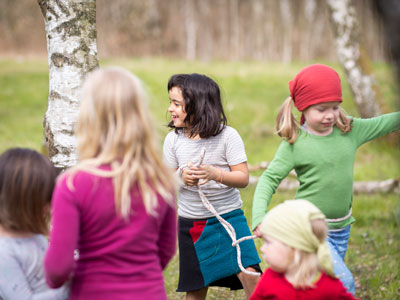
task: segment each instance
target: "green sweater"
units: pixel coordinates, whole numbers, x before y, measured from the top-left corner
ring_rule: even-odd
[[[301,129],[298,138],[292,146],[286,140],[281,143],[274,158],[266,170],[261,176],[256,188],[253,201],[252,218],[253,231],[263,219],[272,196],[283,179],[294,169],[300,184],[294,199],[305,199],[311,201],[325,214],[328,219],[337,219],[346,216],[352,206],[353,190],[353,168],[356,150],[364,143],[400,129],[400,111],[368,119],[353,118],[352,131],[344,134],[335,126],[331,135],[325,136],[312,135]],[[356,220],[352,217],[340,222],[329,223],[329,229],[340,229],[352,223]]]

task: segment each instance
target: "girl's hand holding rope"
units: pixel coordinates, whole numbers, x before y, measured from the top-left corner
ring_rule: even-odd
[[[199,182],[199,179],[195,177],[194,172],[191,168],[193,167],[193,166],[192,162],[189,162],[187,166],[188,167],[183,168],[181,177],[184,183],[188,186],[197,186]]]
[[[212,180],[219,182],[220,182],[221,176],[221,170],[218,168],[211,165],[202,165],[198,167],[194,166],[189,169],[192,173],[193,178],[197,179],[198,181],[198,185],[203,185],[209,181]]]

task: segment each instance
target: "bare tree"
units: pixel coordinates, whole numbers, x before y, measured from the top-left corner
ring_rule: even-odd
[[[56,167],[64,169],[75,164],[77,160],[76,149],[76,142],[73,132],[78,110],[80,88],[85,74],[98,66],[96,39],[96,0],[38,0],[44,18],[46,31],[49,69],[49,89],[48,108],[44,120],[45,136],[50,158]]]
[[[240,32],[239,9],[239,1],[237,0],[229,0],[229,9],[230,31],[230,46],[231,58],[235,60],[239,59],[240,55],[240,50],[239,52],[240,44],[240,35],[239,37]]]
[[[280,6],[280,11],[282,20],[283,34],[283,48],[282,61],[285,63],[290,63],[292,60],[292,53],[293,49],[292,45],[293,29],[293,18],[291,10],[291,2],[288,1],[290,0],[282,0],[279,2]]]
[[[338,56],[340,62],[345,70],[350,87],[354,97],[357,109],[361,117],[372,117],[380,114],[380,110],[376,100],[378,89],[373,75],[371,71],[370,62],[369,58],[360,45],[360,35],[354,7],[351,0],[328,0],[327,3],[330,10],[331,22],[334,31]]]
[[[185,2],[184,11],[184,16],[186,32],[186,58],[190,60],[194,60],[196,57],[196,51],[197,31],[197,24],[195,18],[195,11],[194,13],[195,8],[195,4],[193,0],[188,0]]]

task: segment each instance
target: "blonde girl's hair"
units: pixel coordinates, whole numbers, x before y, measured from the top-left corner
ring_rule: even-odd
[[[168,204],[173,205],[176,188],[176,181],[172,171],[163,164],[157,143],[152,121],[147,104],[146,96],[140,80],[130,72],[120,67],[109,67],[103,69],[99,69],[90,74],[84,83],[82,90],[82,99],[76,127],[77,145],[80,163],[70,171],[71,175],[68,181],[68,187],[73,188],[72,182],[73,174],[80,170],[86,171],[101,177],[112,178],[116,210],[125,220],[129,217],[131,209],[131,200],[130,193],[133,187],[137,186],[140,191],[147,213],[155,215],[159,194]],[[111,165],[110,171],[99,167],[103,165]]]
[[[292,144],[296,141],[298,134],[298,129],[299,127],[298,122],[292,113],[292,109],[294,105],[291,97],[288,97],[284,102],[281,107],[276,119],[276,130],[277,134],[283,138],[288,141],[288,143]],[[344,110],[339,106],[339,116],[336,121],[336,125],[342,132],[344,134],[351,131],[351,127],[352,119],[348,118]]]
[[[296,288],[301,288],[314,287],[315,276],[317,275],[319,271],[322,271],[319,265],[317,253],[310,253],[294,248],[293,260],[289,268],[295,271],[295,275],[291,281],[292,285]],[[321,219],[316,219],[311,221],[312,230],[314,234],[320,242],[324,241],[327,235],[328,229],[325,220]]]

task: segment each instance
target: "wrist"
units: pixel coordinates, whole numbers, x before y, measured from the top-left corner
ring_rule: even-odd
[[[219,176],[216,181],[221,184],[223,183],[224,177],[224,170],[223,172],[222,168],[218,168],[219,170]]]
[[[184,168],[180,167],[176,170],[176,175],[177,173],[178,177],[182,178],[183,170],[183,169]]]

